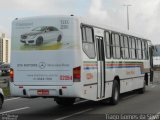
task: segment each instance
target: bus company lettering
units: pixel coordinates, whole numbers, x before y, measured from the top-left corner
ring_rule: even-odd
[[[135,71],[127,71],[126,74],[129,75],[135,75]]]

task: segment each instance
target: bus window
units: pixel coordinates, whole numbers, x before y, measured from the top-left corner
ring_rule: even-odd
[[[145,54],[146,58],[144,59],[149,59],[149,57],[148,52],[149,54],[148,49],[148,44],[149,43],[145,42],[145,52],[146,56]]]
[[[82,42],[83,50],[88,57],[92,59],[95,58],[95,49],[93,37],[94,36],[93,33],[93,29],[91,27],[87,27],[83,26],[82,29],[82,40],[83,44]]]
[[[125,53],[125,57],[126,59],[129,58],[129,52],[128,45],[128,41],[127,36],[124,36],[124,41]]]
[[[115,41],[114,34],[112,34],[112,38],[111,41],[112,41],[111,45],[113,58],[116,58],[116,54]]]
[[[130,58],[132,58],[132,42],[131,37],[128,37],[129,49]]]
[[[143,40],[141,41],[142,43],[142,59],[146,59],[145,50],[145,45]]]
[[[115,34],[115,41],[116,53],[116,58],[120,58],[121,57],[120,50],[120,39],[118,34]]]
[[[86,28],[86,38],[88,43],[93,43],[93,33],[91,28],[87,27]]]
[[[86,34],[84,26],[82,29],[82,38],[83,42],[86,42]]]
[[[141,46],[141,40],[139,38],[137,41],[137,53],[138,59],[142,59],[142,55]]]
[[[135,38],[132,37],[132,59],[136,59],[136,47],[135,42]]]
[[[109,58],[110,58],[110,38],[109,40],[110,36],[109,38],[109,32],[106,32],[105,35],[105,41],[106,45],[105,43],[106,49],[106,57]]]
[[[125,58],[125,54],[124,41],[123,36],[120,36],[121,46],[121,57],[124,58]]]
[[[120,43],[119,39],[120,39],[118,34],[112,34],[112,46],[113,58],[120,58]]]

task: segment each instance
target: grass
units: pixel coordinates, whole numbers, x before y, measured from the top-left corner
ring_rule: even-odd
[[[5,98],[6,96],[10,96],[10,91],[9,87],[4,87],[3,89],[2,87],[4,94]]]

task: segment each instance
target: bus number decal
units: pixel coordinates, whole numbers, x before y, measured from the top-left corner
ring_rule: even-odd
[[[60,75],[60,80],[72,80],[72,76],[66,75]]]
[[[87,73],[86,76],[87,79],[89,80],[93,79],[93,74],[91,73]]]

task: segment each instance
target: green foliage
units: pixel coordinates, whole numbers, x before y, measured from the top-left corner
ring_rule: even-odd
[[[2,87],[4,94],[4,96],[10,96],[10,91],[9,87],[4,87],[3,89]]]

